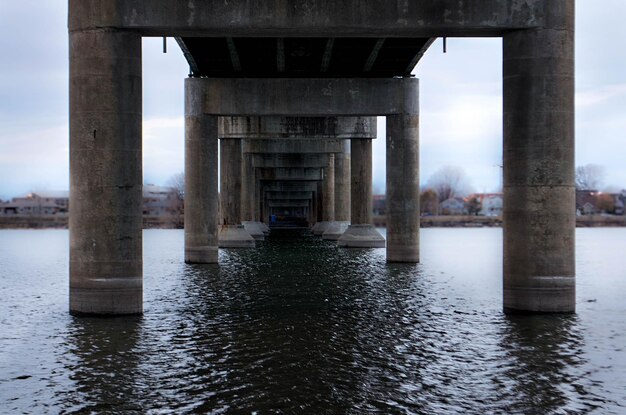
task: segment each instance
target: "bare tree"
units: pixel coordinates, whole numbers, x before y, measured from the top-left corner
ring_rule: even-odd
[[[576,167],[575,181],[576,189],[579,190],[598,190],[602,184],[604,179],[604,167],[599,165],[593,164],[587,164],[587,165]]]
[[[184,209],[185,183],[184,173],[181,172],[172,176],[168,181],[168,184],[173,194],[170,209],[178,215],[182,214]]]
[[[427,183],[427,187],[434,190],[438,196],[438,200],[440,203],[448,199],[460,196],[464,196],[471,191],[471,186],[465,172],[460,167],[452,166],[444,166],[431,175]]]
[[[432,189],[427,189],[420,193],[420,210],[422,215],[436,215],[438,211],[439,206],[438,197],[437,193]]]
[[[168,181],[168,186],[173,189],[180,201],[184,201],[185,179],[184,173],[180,172],[170,177]]]

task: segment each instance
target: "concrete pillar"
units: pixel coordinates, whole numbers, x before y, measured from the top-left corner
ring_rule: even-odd
[[[419,262],[419,240],[420,220],[419,197],[419,118],[418,114],[400,114],[387,116],[386,167],[386,212],[387,234],[387,262],[407,262],[414,263]],[[413,91],[407,91],[405,95],[406,99],[418,100],[418,89],[412,85]],[[413,104],[406,107],[415,108],[418,104]]]
[[[141,35],[112,30],[70,32],[70,217],[69,221],[70,243],[70,269],[69,306],[71,314],[115,315],[142,313],[142,88]]]
[[[350,224],[350,199],[350,140],[343,140],[343,151],[334,155],[335,190],[335,220],[330,223],[322,235],[323,239],[328,240],[338,240],[347,229]]]
[[[184,212],[185,256],[185,263],[218,263],[218,132],[217,127],[218,117],[202,114],[201,98],[196,96],[194,89],[194,79],[188,79],[185,84],[186,95],[185,122],[185,208]]]
[[[242,166],[241,212],[241,217],[242,221],[254,221],[254,216],[253,214],[255,189],[254,184],[254,168],[252,164],[253,154],[249,153],[243,153]]]
[[[350,140],[344,140],[344,151],[336,154],[334,158],[335,166],[335,221],[350,221],[351,217],[351,201],[350,179],[351,181],[350,170],[351,156],[350,149]]]
[[[221,213],[221,224],[219,232],[219,246],[226,248],[249,248],[255,246],[254,238],[247,232],[241,222],[242,165],[242,139],[222,139],[220,143],[220,154],[221,158],[220,171],[221,184],[220,191]]]
[[[252,211],[253,215],[253,220],[257,222],[266,223],[267,219],[263,217],[261,212],[262,194],[262,190],[261,181],[257,179],[256,173],[256,169],[252,167],[252,174],[254,185],[253,209]]]
[[[363,224],[371,224],[372,220],[372,206],[373,202],[372,193],[372,141],[369,139],[351,140],[351,218],[352,224],[360,225]]]
[[[547,26],[531,30],[509,32],[504,35],[503,47],[504,105],[504,292],[504,312],[575,312],[575,211],[574,168],[574,0],[556,0],[544,3]]]
[[[328,154],[329,162],[328,164],[324,169],[323,179],[321,184],[322,190],[321,219],[312,229],[314,235],[322,236],[335,218],[335,191],[334,154]]]
[[[352,223],[344,233],[338,240],[338,246],[345,247],[385,247],[385,240],[375,228],[371,225],[372,219],[372,139],[353,139],[351,142],[351,215]]]
[[[323,191],[322,221],[335,221],[335,189],[334,154],[329,154],[329,165],[324,170]]]

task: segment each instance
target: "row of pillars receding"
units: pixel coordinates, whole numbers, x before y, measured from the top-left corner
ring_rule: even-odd
[[[548,8],[547,26],[503,32],[503,66],[504,126],[503,309],[514,312],[572,312],[575,308],[574,228],[574,6],[559,8]],[[75,30],[70,33],[70,305],[71,313],[104,315],[141,313],[143,309],[142,214],[142,95],[141,34],[130,30]],[[405,78],[381,79],[202,79],[187,79],[185,151],[185,258],[190,262],[216,262],[219,244],[217,158],[220,116],[387,116],[387,260],[415,262],[419,261],[418,132],[417,80]],[[351,219],[354,226],[369,221],[371,170],[371,151],[367,140],[352,140]],[[242,219],[230,217],[231,201],[225,199],[222,214],[225,227]],[[242,186],[234,176],[222,191],[233,192],[228,186]],[[232,150],[227,157],[241,157],[242,151]]]

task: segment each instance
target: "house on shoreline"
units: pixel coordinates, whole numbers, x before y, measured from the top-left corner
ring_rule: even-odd
[[[0,201],[0,216],[9,217],[66,217],[69,213],[69,191],[39,191],[29,193],[23,196],[12,198],[11,201],[4,202]],[[153,217],[167,217],[181,215],[183,211],[182,201],[179,197],[177,192],[173,188],[154,185],[152,184],[145,184],[143,190],[143,212],[144,216]]]

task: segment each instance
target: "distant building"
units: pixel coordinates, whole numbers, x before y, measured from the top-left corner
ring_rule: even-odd
[[[373,214],[376,215],[385,215],[386,213],[386,195],[373,195]]]
[[[7,216],[63,216],[68,214],[69,210],[69,191],[43,191],[30,193],[24,196],[14,198],[8,202],[0,203],[0,215]],[[143,215],[150,216],[157,216],[176,215],[182,213],[182,203],[174,189],[167,187],[163,187],[150,184],[143,186]]]
[[[14,198],[9,202],[0,204],[0,215],[10,216],[12,215],[35,216],[60,216],[68,214],[69,206],[69,192],[65,191],[43,191],[41,192],[33,192],[21,197]]]
[[[450,198],[440,203],[440,215],[463,215],[467,214],[467,210],[464,198],[458,197],[453,197],[455,198]]]
[[[152,184],[147,184],[143,186],[143,216],[160,216],[171,215],[179,213],[179,200],[176,192],[170,187],[159,186]]]
[[[501,216],[503,209],[503,195],[500,193],[478,193],[469,197],[476,197],[480,201],[481,205],[481,209],[478,214],[482,216]]]

